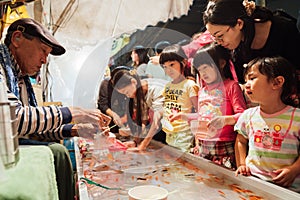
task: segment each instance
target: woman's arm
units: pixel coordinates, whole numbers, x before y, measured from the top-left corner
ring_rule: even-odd
[[[162,112],[160,111],[155,111],[153,115],[153,121],[148,132],[146,136],[140,144],[139,143],[138,149],[141,150],[145,150],[151,141],[151,140],[153,137],[157,132],[159,128],[161,123],[160,122],[160,121],[162,117]]]

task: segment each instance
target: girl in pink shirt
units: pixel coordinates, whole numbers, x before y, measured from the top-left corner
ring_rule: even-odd
[[[200,76],[201,88],[198,95],[198,114],[175,114],[171,116],[172,120],[180,115],[181,117],[191,121],[191,128],[195,135],[195,147],[192,153],[213,161],[228,168],[232,169],[236,169],[234,150],[234,145],[236,136],[233,127],[241,113],[246,109],[246,105],[243,94],[238,82],[234,81],[233,78],[230,66],[230,54],[226,49],[219,45],[212,43],[198,50],[194,57],[193,64],[198,71]]]

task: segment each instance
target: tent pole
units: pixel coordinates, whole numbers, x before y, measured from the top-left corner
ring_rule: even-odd
[[[64,19],[66,14],[68,13],[75,2],[77,0],[70,0],[67,5],[62,12],[60,16],[54,26],[53,31],[53,36],[55,33],[62,23]]]
[[[120,9],[123,3],[123,0],[121,0],[120,4],[119,5],[117,15],[115,21],[114,28],[113,26],[112,36],[115,36],[116,26],[117,22],[119,18]]]

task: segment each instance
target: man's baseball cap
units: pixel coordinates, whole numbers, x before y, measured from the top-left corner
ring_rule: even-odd
[[[18,20],[17,20],[10,25],[6,33],[13,32],[17,30],[18,30],[24,33],[32,36],[37,37],[45,44],[51,47],[52,49],[51,54],[54,55],[60,55],[64,54],[66,50],[65,50],[63,46],[61,46],[51,33],[41,24],[38,22],[30,18],[22,18]]]

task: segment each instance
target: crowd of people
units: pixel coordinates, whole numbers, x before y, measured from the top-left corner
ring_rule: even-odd
[[[126,96],[134,102],[130,104],[128,118],[132,135],[143,141],[136,140],[128,147],[133,147],[139,150],[144,150],[157,131],[165,134],[165,143],[182,151],[189,152],[212,161],[229,169],[236,170],[236,174],[253,175],[299,192],[300,190],[298,179],[300,175],[297,171],[299,155],[299,130],[298,122],[299,108],[298,92],[299,82],[297,75],[300,64],[297,57],[300,46],[300,36],[294,19],[286,13],[278,12],[273,12],[264,7],[256,6],[254,2],[230,0],[213,0],[208,2],[206,9],[203,14],[203,21],[207,31],[202,33],[189,45],[182,46],[164,41],[159,42],[156,46],[164,44],[162,51],[149,59],[150,65],[143,65],[143,70],[133,65],[134,69],[112,78],[115,89]],[[152,112],[151,105],[141,105],[145,100],[145,95],[148,95],[146,82],[154,81],[148,78],[168,80],[163,87],[157,89],[160,95],[159,106]],[[153,67],[159,67],[160,76],[155,77],[146,73]],[[151,120],[154,120],[149,129],[145,128]],[[158,96],[153,95],[153,101]],[[194,42],[199,38],[200,42]],[[167,76],[171,79],[162,78]]]
[[[28,77],[39,72],[42,65],[46,63],[49,54],[57,56],[64,54],[66,50],[55,39],[47,29],[37,22],[28,18],[15,21],[8,29],[4,42],[0,46],[0,80],[6,83],[9,100],[17,104],[16,114],[18,119],[17,128],[21,144],[37,145],[48,145],[54,156],[59,199],[74,199],[74,176],[68,152],[64,146],[54,141],[76,136],[93,139],[95,133],[117,125],[112,131],[119,137],[127,136],[124,143],[130,150],[139,151],[145,150],[153,139],[157,140],[185,152],[189,152],[212,161],[245,176],[253,175],[281,186],[300,192],[300,165],[299,152],[300,130],[300,114],[298,97],[299,81],[296,76],[300,66],[300,61],[297,57],[300,51],[300,35],[295,22],[287,15],[276,14],[264,7],[256,6],[254,2],[231,0],[210,0],[203,14],[203,20],[207,31],[199,36],[205,37],[206,44],[202,45],[195,51],[167,41],[160,41],[155,47],[155,56],[151,57],[143,46],[136,46],[131,52],[132,66],[118,66],[111,70],[110,77],[102,81],[99,92],[98,109],[91,110],[75,107],[38,106]],[[129,129],[129,134],[121,130],[125,128]],[[193,130],[192,124],[197,127]]]

